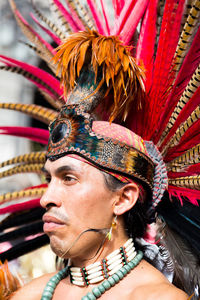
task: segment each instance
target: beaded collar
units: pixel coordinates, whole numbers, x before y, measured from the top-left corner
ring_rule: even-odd
[[[99,262],[94,263],[82,268],[73,267],[69,267],[69,271],[71,282],[72,283],[79,286],[88,286],[89,284],[93,284],[101,281],[108,278],[129,262],[135,257],[137,253],[136,253],[134,245],[133,240],[131,237],[124,245],[110,254],[104,259]]]
[[[140,251],[137,252],[139,253],[134,254],[135,250],[131,254],[127,256],[127,254],[130,250],[129,248],[128,252],[127,249],[130,246],[125,244],[128,243],[132,244],[132,241],[128,240],[124,245],[124,246],[117,250],[116,250],[109,255],[106,259],[110,260],[118,255],[122,253],[120,249],[124,247],[127,252],[126,254],[126,260],[122,260],[122,265],[119,269],[114,272],[114,267],[112,270],[113,274],[110,273],[108,278],[104,280],[103,281],[100,285],[94,287],[91,291],[81,298],[81,300],[95,300],[101,297],[101,295],[114,286],[120,281],[133,269],[137,266],[142,259],[144,254]],[[51,278],[46,285],[42,295],[41,300],[51,300],[53,297],[54,292],[59,282],[68,276],[70,272],[70,267],[67,266]],[[134,246],[130,247],[134,249]],[[118,254],[115,252],[119,251]],[[90,282],[91,284],[91,279]]]

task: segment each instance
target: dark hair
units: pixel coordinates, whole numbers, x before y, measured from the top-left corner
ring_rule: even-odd
[[[124,214],[125,229],[129,237],[138,238],[143,236],[146,230],[147,224],[147,210],[148,208],[147,201],[142,202],[138,199],[134,207]],[[125,186],[128,183],[124,183],[119,180],[113,176],[109,174],[102,171],[101,171],[104,177],[105,183],[107,188],[113,192],[118,190]]]

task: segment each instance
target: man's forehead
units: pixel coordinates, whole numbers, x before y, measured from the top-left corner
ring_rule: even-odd
[[[53,172],[57,170],[63,171],[66,170],[71,170],[79,172],[83,172],[91,168],[95,168],[96,169],[95,167],[89,164],[84,160],[84,161],[80,159],[77,155],[75,156],[66,155],[54,161],[50,161],[48,158],[44,166],[44,171],[51,172]]]

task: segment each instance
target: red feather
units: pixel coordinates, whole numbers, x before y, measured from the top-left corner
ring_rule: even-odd
[[[95,1],[89,0],[87,0],[88,5],[93,16],[96,26],[97,29],[99,33],[103,35],[107,35],[107,33],[106,29],[104,25],[104,22],[100,15],[98,10],[94,2]]]
[[[124,6],[125,2],[125,0],[112,0],[112,2],[115,14],[115,19],[119,16]]]
[[[49,30],[41,24],[40,23],[35,16],[31,13],[30,14],[31,17],[37,25],[46,33],[52,38],[52,40],[56,42],[58,46],[59,45],[61,44],[61,39],[57,36],[51,31]]]
[[[68,12],[59,0],[53,0],[54,4],[58,7],[59,11],[61,12],[66,20],[69,24],[73,31],[76,32],[80,30],[84,30],[84,27],[80,27],[80,23],[78,22],[77,21],[77,17],[75,22],[75,19],[73,19],[72,15]]]
[[[35,141],[45,145],[48,144],[49,133],[48,130],[41,129],[37,128],[27,127],[6,127],[0,126],[0,134],[16,136],[30,139],[33,141]]]
[[[174,79],[175,73],[176,72],[172,72],[173,67],[174,55],[177,45],[179,37],[180,27],[184,4],[184,0],[177,2],[173,0],[167,0],[165,6],[161,29],[157,52],[155,61],[154,66],[154,70],[152,80],[152,84],[151,89],[149,93],[149,101],[147,106],[145,109],[143,117],[146,122],[144,123],[143,128],[143,138],[150,140],[152,139],[152,134],[156,131],[158,122],[160,118],[160,115],[164,108],[166,101],[169,94],[171,85]]]
[[[198,120],[186,131],[184,135],[181,139],[178,145],[168,149],[167,153],[166,153],[164,158],[165,162],[170,162],[170,161],[186,152],[187,150],[192,148],[198,144],[200,143],[200,129],[199,131],[200,125],[200,120]]]
[[[183,205],[183,200],[188,201],[194,205],[199,206],[198,201],[196,201],[200,199],[200,191],[186,188],[174,187],[176,186],[169,185],[168,189],[170,198],[170,200],[172,196],[178,197],[178,198],[182,205]]]
[[[158,126],[158,132],[156,133],[156,137],[154,142],[157,143],[161,135],[161,134],[165,128],[174,109],[180,97],[184,91],[188,83],[199,64],[200,62],[200,27],[199,27],[192,44],[185,58],[177,77],[172,89],[171,94],[166,103],[164,112],[161,115],[160,120]]]
[[[60,86],[60,82],[53,76],[37,67],[28,64],[14,59],[8,57],[3,55],[0,55],[0,62],[1,62],[8,66],[15,67],[19,67],[23,70],[27,72],[40,80],[43,85],[38,82],[35,79],[27,78],[35,84],[40,88],[45,91],[49,94],[55,99],[57,96],[57,98],[63,95],[63,90]]]
[[[0,215],[8,213],[14,213],[20,211],[29,210],[40,206],[40,199],[38,198],[39,199],[35,199],[27,201],[20,203],[15,204],[7,206],[7,207],[0,208]]]
[[[199,87],[191,98],[186,104],[178,116],[176,121],[173,126],[169,132],[169,133],[162,144],[160,148],[160,150],[162,150],[164,146],[172,137],[175,133],[178,127],[188,118],[198,105],[200,105],[200,87]],[[191,137],[192,139],[192,136]]]

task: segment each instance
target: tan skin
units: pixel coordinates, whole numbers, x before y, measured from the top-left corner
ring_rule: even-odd
[[[111,191],[106,187],[103,175],[98,169],[86,163],[71,157],[65,156],[53,162],[48,160],[45,165],[45,172],[49,183],[48,188],[41,200],[41,204],[47,211],[44,216],[45,225],[44,230],[50,238],[50,243],[54,252],[61,257],[66,258],[70,258],[72,264],[76,266],[83,267],[95,262],[96,257],[94,257],[98,248],[104,237],[102,234],[91,232],[84,233],[76,243],[72,246],[79,234],[89,228],[110,228],[112,222],[115,215],[117,215],[117,229],[113,231],[112,240],[106,243],[104,249],[98,258],[98,261],[105,257],[110,253],[124,244],[128,238],[125,233],[123,219],[122,215],[133,207],[137,200],[139,191],[137,185],[133,183],[128,184],[121,189],[115,192]],[[143,259],[138,266],[133,270],[121,281],[101,296],[102,300],[110,299],[139,300],[184,300],[189,298],[186,294],[169,283],[167,279],[157,270]],[[98,284],[87,287],[79,287],[71,284],[69,278],[65,278],[58,285],[53,296],[53,300],[80,299],[90,291]],[[13,300],[21,300],[25,299],[34,300],[40,299],[44,288],[48,280],[55,274],[48,274],[34,280],[17,292],[10,298]]]

